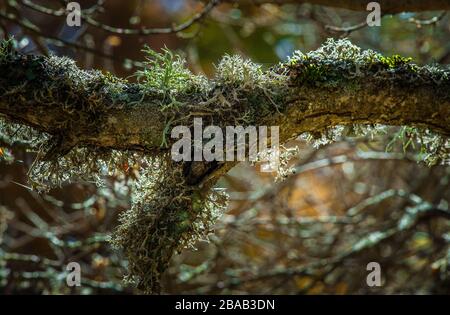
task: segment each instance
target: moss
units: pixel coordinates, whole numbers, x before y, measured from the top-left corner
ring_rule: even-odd
[[[330,77],[331,73],[327,70],[328,66],[319,62],[312,60],[306,57],[301,63],[297,61],[293,62],[299,72],[297,72],[297,75],[294,80],[298,84],[310,84],[318,86],[324,83],[330,83]]]
[[[410,57],[404,57],[397,54],[390,57],[380,56],[379,58],[379,62],[389,68],[392,69],[405,65],[406,65],[412,62],[412,58]]]
[[[105,85],[113,87],[120,86],[123,84],[127,84],[128,82],[126,79],[118,78],[108,71],[106,72],[105,72],[101,78],[102,78],[102,81]]]
[[[403,80],[410,84],[414,84],[414,82],[421,82],[421,75],[428,76],[428,73],[420,72],[421,68],[412,62],[412,58],[395,55],[387,57],[371,50],[362,50],[347,40],[338,40],[328,39],[326,43],[319,49],[305,54],[297,50],[285,65],[289,72],[292,81],[297,85],[307,84],[312,86],[333,87],[341,83],[351,84],[353,89],[360,85],[364,85],[364,82],[357,81],[361,78],[362,80],[380,79],[390,77],[393,83],[401,84]],[[409,78],[404,77],[409,74]]]
[[[16,54],[15,43],[14,39],[12,38],[8,38],[10,39],[0,40],[0,61],[7,59],[7,58]]]

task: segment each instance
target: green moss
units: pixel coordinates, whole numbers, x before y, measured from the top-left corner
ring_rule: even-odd
[[[327,66],[318,62],[311,60],[306,59],[303,63],[297,65],[297,69],[300,70],[296,79],[296,83],[307,83],[311,84],[318,85],[328,80],[331,73],[327,70]]]
[[[291,79],[297,84],[307,84],[315,86],[322,86],[331,87],[336,85],[341,82],[352,83],[356,82],[359,77],[366,79],[372,77],[376,72],[378,77],[381,77],[394,74],[405,69],[411,72],[411,77],[413,80],[419,68],[412,62],[412,58],[409,58],[398,55],[387,57],[371,50],[362,50],[347,40],[337,40],[329,39],[322,47],[315,51],[304,54],[297,50],[285,65],[290,71]]]
[[[129,82],[125,79],[119,78],[113,75],[111,72],[107,71],[104,74],[102,79],[105,84],[112,84],[122,83],[124,84]]]
[[[6,59],[8,56],[13,55],[16,53],[15,46],[15,42],[13,38],[7,38],[9,39],[1,40],[0,41],[0,60],[5,59]]]
[[[410,57],[404,57],[397,54],[395,54],[390,57],[380,56],[379,58],[379,62],[389,68],[392,69],[396,68],[400,66],[406,65],[412,62],[412,58]]]

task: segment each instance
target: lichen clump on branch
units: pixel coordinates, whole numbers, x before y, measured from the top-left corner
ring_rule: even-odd
[[[0,76],[1,90],[0,103],[6,105],[5,118],[1,120],[0,136],[3,141],[10,143],[19,141],[36,151],[37,157],[29,174],[33,188],[43,190],[77,179],[94,180],[101,186],[106,176],[126,173],[122,165],[139,165],[139,177],[129,184],[133,192],[131,209],[122,214],[119,225],[112,235],[112,243],[126,254],[129,264],[128,280],[147,293],[160,292],[159,280],[174,253],[188,246],[193,246],[198,239],[207,239],[216,219],[226,206],[226,196],[210,190],[219,176],[208,177],[212,171],[217,171],[225,165],[203,163],[199,169],[193,163],[172,161],[170,155],[170,129],[176,125],[192,126],[194,116],[201,116],[205,125],[231,126],[266,125],[275,117],[281,121],[289,121],[284,112],[307,90],[320,87],[323,94],[338,88],[342,85],[350,91],[364,88],[365,80],[376,80],[393,85],[406,83],[396,79],[399,74],[413,86],[429,78],[448,86],[448,70],[429,67],[418,67],[409,59],[398,56],[386,57],[369,50],[364,51],[345,40],[328,40],[320,49],[306,54],[297,52],[286,62],[265,70],[261,66],[239,56],[224,56],[217,66],[216,75],[211,79],[193,74],[186,68],[184,59],[168,50],[159,53],[146,49],[147,57],[146,66],[136,73],[138,83],[131,83],[97,71],[83,71],[67,58],[18,55],[9,40],[0,44],[0,72],[9,74],[7,81]],[[423,145],[427,160],[436,163],[449,156],[446,150],[447,140],[428,131],[423,132],[413,128],[407,132]],[[353,126],[334,126],[328,130],[318,130],[313,136],[318,144],[336,140]],[[20,124],[17,103],[21,99],[34,101],[37,105],[25,115],[28,120],[28,127]],[[382,126],[359,128],[362,134],[371,133],[371,129],[384,130]],[[127,126],[113,114],[121,114],[132,123]],[[26,62],[32,65],[24,72],[20,65]],[[134,113],[135,122],[129,118],[129,113]],[[136,127],[137,120],[143,124]]]

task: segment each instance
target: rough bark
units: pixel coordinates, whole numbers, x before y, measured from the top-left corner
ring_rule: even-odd
[[[15,122],[33,127],[41,131],[61,137],[61,145],[69,147],[80,146],[91,146],[124,150],[142,150],[150,152],[167,151],[169,146],[161,147],[161,141],[166,125],[166,113],[160,109],[170,102],[164,94],[138,84],[121,82],[99,73],[79,70],[72,62],[64,59],[27,55],[16,55],[0,62],[0,113]],[[412,125],[430,128],[446,136],[450,135],[450,71],[446,69],[400,66],[389,69],[379,67],[372,71],[363,72],[358,76],[347,78],[348,70],[342,69],[342,64],[324,59],[324,64],[328,62],[323,79],[333,71],[342,77],[330,85],[314,82],[315,78],[295,79],[307,75],[307,69],[303,63],[275,70],[279,72],[288,71],[287,89],[280,89],[278,82],[268,87],[277,97],[277,106],[253,120],[256,125],[280,125],[281,142],[301,133],[321,131],[327,127],[357,123],[367,124]],[[205,115],[205,109],[214,109],[207,114],[219,125],[230,117],[221,117],[214,107],[217,103],[199,103],[196,96],[183,95],[179,96],[187,109],[175,114],[179,124],[191,125],[192,116],[185,117],[187,113]],[[240,92],[240,104],[232,105],[257,106],[251,102],[257,92],[251,89]],[[211,90],[224,83],[214,80],[211,84]],[[351,61],[346,61],[351,68],[355,65]],[[263,102],[272,102],[269,98]],[[236,91],[229,90],[230,95]]]

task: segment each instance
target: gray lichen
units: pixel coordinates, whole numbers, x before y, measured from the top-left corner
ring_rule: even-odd
[[[0,135],[3,139],[24,141],[32,145],[37,152],[37,157],[29,174],[33,187],[44,190],[76,179],[93,180],[101,185],[106,175],[124,174],[123,165],[141,164],[139,177],[132,185],[132,208],[123,214],[119,225],[112,235],[112,244],[124,251],[129,262],[129,280],[148,293],[160,292],[159,278],[166,268],[172,255],[186,246],[193,246],[198,239],[205,239],[212,230],[213,223],[226,205],[226,196],[209,190],[213,183],[204,186],[188,182],[185,171],[186,164],[173,162],[169,155],[170,140],[169,129],[175,125],[191,126],[193,115],[202,115],[205,124],[224,126],[267,124],[276,116],[277,122],[289,124],[282,140],[298,135],[294,125],[307,121],[303,114],[315,108],[313,103],[301,103],[301,97],[319,87],[323,93],[310,98],[323,106],[323,129],[313,124],[301,132],[312,130],[303,136],[319,145],[338,140],[354,126],[335,124],[327,119],[341,120],[340,116],[326,115],[336,101],[344,102],[357,91],[363,91],[368,81],[392,89],[402,85],[414,86],[432,84],[446,91],[450,86],[448,69],[416,66],[410,59],[398,56],[386,57],[369,50],[365,51],[345,40],[328,40],[320,49],[306,54],[297,51],[286,63],[281,63],[266,71],[259,65],[238,56],[225,56],[217,66],[217,73],[213,79],[194,75],[185,67],[185,60],[167,50],[159,54],[147,49],[147,67],[136,73],[139,83],[133,84],[97,71],[84,71],[77,68],[72,60],[58,57],[18,56],[9,42],[2,42],[0,46],[0,72],[12,73],[7,81],[0,78],[1,93],[0,102],[8,105],[2,109],[5,117],[1,122]],[[402,135],[420,143],[424,159],[432,165],[449,159],[449,140],[428,130],[415,128]],[[45,127],[36,123],[29,123],[30,127],[21,127],[12,123],[21,121],[15,106],[18,97],[33,99],[38,105],[39,115],[46,115],[50,118]],[[386,128],[375,123],[367,127],[356,126],[353,133],[367,135],[381,131]],[[125,108],[135,111],[120,118],[108,115],[111,109],[117,112]],[[341,100],[330,100],[326,94],[335,92],[342,88]],[[131,140],[128,129],[122,129],[121,123],[132,128],[141,128]],[[32,65],[23,74],[19,65],[25,61]],[[30,113],[29,121],[34,122],[39,120]],[[99,147],[91,143],[102,144],[104,137],[106,145]],[[47,111],[60,109],[51,116]],[[134,145],[128,147],[126,142],[132,140]],[[154,124],[163,128],[150,129]],[[296,113],[296,119],[288,113]],[[27,82],[17,82],[25,78]]]

